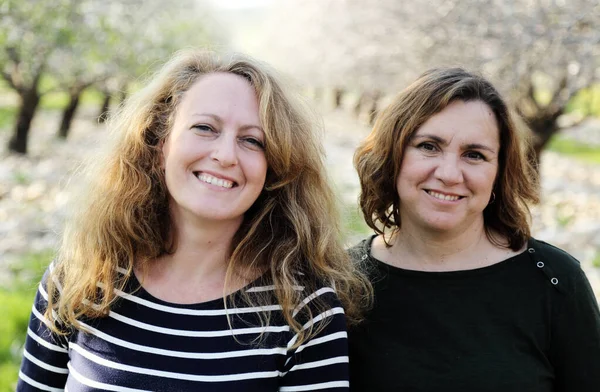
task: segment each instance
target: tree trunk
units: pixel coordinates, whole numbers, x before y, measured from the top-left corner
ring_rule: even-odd
[[[365,93],[363,92],[361,92],[354,106],[353,111],[356,118],[359,118],[361,113],[362,107],[364,103],[365,99]]]
[[[344,89],[340,88],[335,88],[334,91],[334,109],[339,109],[340,107],[341,109],[343,96],[345,92]]]
[[[71,127],[72,121],[75,115],[77,108],[79,104],[81,94],[83,90],[79,90],[70,94],[70,99],[69,103],[65,109],[64,108],[61,124],[59,129],[58,136],[63,139],[66,139],[69,133]]]
[[[369,125],[373,126],[379,109],[378,106],[381,95],[382,94],[378,91],[377,91],[372,94],[371,103],[368,114]]]
[[[9,141],[8,146],[8,150],[22,154],[27,154],[27,148],[29,131],[40,100],[40,96],[37,90],[37,83],[34,83],[32,87],[21,94],[21,102],[16,124],[13,135]]]
[[[127,99],[128,93],[128,84],[127,82],[123,82],[120,87],[119,92],[119,99],[120,103],[122,103]]]
[[[529,158],[539,171],[539,168],[541,153],[553,136],[558,132],[559,128],[557,122],[558,117],[562,114],[562,110],[557,111],[547,112],[539,112],[535,117],[525,118],[525,120],[534,135],[532,148],[529,153]]]
[[[110,103],[111,97],[109,93],[107,92],[103,92],[104,97],[103,100],[97,119],[98,123],[102,124],[106,121],[110,107]]]

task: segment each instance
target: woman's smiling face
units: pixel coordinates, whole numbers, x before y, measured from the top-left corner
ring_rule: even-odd
[[[399,175],[396,184],[400,202],[399,211],[402,223],[402,229],[432,231],[452,231],[461,232],[478,226],[483,227],[483,212],[490,200],[498,169],[499,139],[499,131],[494,113],[484,102],[475,100],[466,102],[462,101],[454,101],[443,110],[428,119],[415,133],[408,142],[404,153]]]
[[[261,126],[258,103],[255,90],[244,77],[229,73],[215,73],[201,76],[184,95],[176,110],[173,128],[162,147],[165,178],[170,197],[170,209],[176,221],[185,217],[197,220],[231,221],[238,225],[243,219],[244,214],[258,198],[264,186],[267,170],[267,163],[265,155],[265,136]]]

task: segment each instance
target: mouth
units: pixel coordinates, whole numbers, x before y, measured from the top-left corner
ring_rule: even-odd
[[[221,178],[208,174],[204,172],[194,172],[194,175],[202,182],[220,187],[227,189],[234,187],[238,185],[236,182]]]
[[[439,200],[446,201],[456,201],[461,199],[465,197],[463,196],[455,195],[451,194],[447,194],[435,191],[429,190],[425,190],[426,193],[435,198]]]

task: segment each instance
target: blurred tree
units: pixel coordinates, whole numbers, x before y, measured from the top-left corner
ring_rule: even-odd
[[[578,91],[593,84],[599,76],[600,55],[600,8],[598,0],[425,0],[406,2],[382,0],[375,2],[367,0],[281,0],[273,10],[270,57],[273,62],[309,85],[330,87],[339,91],[352,90],[362,92],[358,104],[368,102],[377,109],[378,92],[391,93],[398,91],[425,69],[435,66],[457,65],[481,71],[510,96],[511,100],[534,134],[535,160],[539,159],[539,153],[558,128],[557,119],[564,111],[568,102]]]
[[[68,94],[68,102],[63,112],[58,134],[62,139],[67,137],[74,117],[79,104],[81,95],[85,89],[106,79],[117,71],[110,55],[110,49],[119,33],[106,22],[110,15],[107,11],[113,6],[115,0],[102,3],[89,0],[79,2],[82,12],[76,15],[77,19],[73,25],[78,27],[71,30],[73,36],[68,45],[56,48],[49,60],[47,72],[51,75],[57,89],[64,91]]]
[[[8,148],[14,152],[27,153],[27,140],[30,127],[41,97],[45,93],[40,90],[40,82],[47,69],[50,56],[58,48],[68,46],[73,36],[72,32],[73,22],[78,11],[77,0],[30,0],[26,1],[12,0],[0,0],[0,73],[10,87],[19,95],[20,100],[17,118],[13,135],[9,142]]]
[[[117,89],[124,94],[129,83],[140,75],[148,72],[157,61],[165,61],[175,50],[188,46],[205,46],[210,42],[218,39],[206,2],[191,0],[107,0],[102,2],[95,0],[0,0],[0,69],[9,86],[18,93],[21,98],[18,120],[8,146],[11,151],[26,153],[28,136],[32,120],[42,95],[49,91],[40,91],[40,81],[44,75],[52,82],[52,90],[67,91],[70,100],[64,111],[58,135],[66,138],[80,100],[81,93],[90,86],[96,84],[109,96]]]
[[[533,132],[533,158],[538,164],[541,151],[559,128],[557,119],[564,113],[568,103],[577,93],[596,82],[600,74],[600,2],[596,0],[523,0],[449,1],[440,1],[446,9],[437,22],[426,25],[434,33],[432,43],[421,55],[423,59],[434,58],[439,63],[463,63],[469,67],[481,70],[510,94],[515,107]]]
[[[70,46],[61,50],[52,72],[69,94],[70,99],[69,104],[65,109],[59,133],[59,137],[66,137],[81,94],[86,88],[92,85],[98,86],[104,95],[100,117],[106,116],[111,94],[119,94],[123,100],[129,85],[135,78],[145,74],[159,61],[165,61],[174,51],[187,46],[207,46],[212,41],[216,40],[216,35],[209,31],[210,22],[198,23],[196,18],[209,20],[209,13],[202,4],[193,0],[112,0],[108,2],[89,1],[86,5],[84,28],[78,31],[78,39]]]

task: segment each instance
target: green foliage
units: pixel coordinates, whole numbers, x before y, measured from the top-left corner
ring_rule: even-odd
[[[56,91],[43,95],[40,104],[41,108],[49,110],[62,110],[69,104],[69,96],[67,92],[63,91]],[[103,99],[101,93],[97,89],[91,88],[87,88],[82,94],[80,98],[80,105],[88,105],[92,106],[100,105]]]
[[[592,261],[592,265],[596,268],[600,268],[600,252],[598,252],[597,254],[596,252],[594,259]]]
[[[90,87],[83,92],[81,96],[81,104],[86,105],[95,106],[99,106],[103,102],[104,98],[103,94],[97,89],[93,87]]]
[[[34,296],[39,282],[44,271],[51,260],[53,253],[48,251],[26,254],[18,263],[10,268],[8,273],[15,278],[11,280],[11,286],[0,288],[0,315],[2,315],[2,323],[0,323],[0,392],[13,391],[17,378],[21,355]]]
[[[106,2],[91,0],[2,0],[0,6],[0,90],[9,89],[14,94],[35,91],[42,96],[40,108],[60,111],[68,105],[70,95],[84,91],[93,86],[114,94],[140,75],[149,71],[155,64],[164,62],[175,51],[183,47],[207,45],[212,39],[207,27],[210,23],[202,19],[204,6],[194,0],[118,0]],[[94,102],[99,105],[102,99],[98,91],[91,90],[81,98],[83,104]],[[0,126],[14,122],[12,118],[4,119],[0,112]]]
[[[29,174],[25,171],[18,170],[15,170],[13,174],[14,181],[18,184],[23,185],[27,185],[31,183],[31,178]]]
[[[16,109],[13,107],[0,107],[0,129],[8,128],[8,127],[14,123],[16,115]]]
[[[566,113],[577,113],[584,116],[591,116],[600,117],[600,84],[596,84],[588,88],[583,89],[571,99],[566,108]]]
[[[64,92],[53,92],[42,96],[40,103],[40,107],[44,109],[51,110],[60,110],[67,106],[69,99],[68,94]]]
[[[49,110],[61,110],[67,106],[69,102],[69,95],[65,88],[70,86],[64,86],[63,81],[51,75],[45,75],[40,82],[40,92],[43,93],[40,104],[41,108]],[[92,87],[90,87],[84,90],[80,98],[80,104],[85,105],[99,105],[102,101],[102,96],[98,90]]]
[[[558,135],[559,136],[554,136],[548,144],[547,149],[558,153],[576,158],[586,162],[600,164],[600,146],[594,146],[586,144]]]
[[[557,217],[557,221],[560,227],[564,228],[568,226],[574,219],[575,217],[572,215],[560,215]]]

